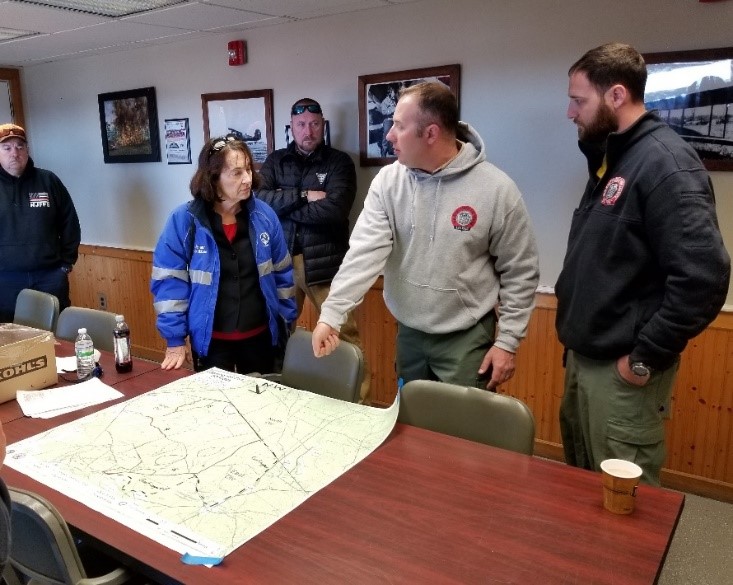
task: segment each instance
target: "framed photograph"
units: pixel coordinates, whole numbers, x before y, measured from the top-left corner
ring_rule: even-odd
[[[645,95],[645,104],[648,109],[658,110],[659,115],[696,150],[708,171],[733,171],[733,47],[728,48],[645,54],[644,58],[647,64],[648,76]]]
[[[164,122],[164,140],[167,164],[191,164],[190,140],[189,129],[189,118],[182,118],[180,119],[166,119]]]
[[[105,163],[122,163],[157,162],[161,161],[159,138],[157,108],[154,86],[139,89],[99,94],[98,99],[102,143]]]
[[[444,66],[359,76],[358,81],[359,133],[360,157],[360,166],[380,166],[389,164],[396,159],[390,143],[385,138],[392,125],[392,119],[400,90],[423,81],[439,81],[447,85],[459,100],[460,64]]]
[[[268,155],[274,148],[273,113],[273,94],[272,89],[206,94],[202,94],[202,104],[205,139],[233,134],[246,142],[252,152],[254,169],[258,170]]]

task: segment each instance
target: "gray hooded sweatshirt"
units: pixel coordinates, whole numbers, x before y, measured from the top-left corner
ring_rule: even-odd
[[[319,320],[338,330],[345,320],[346,314],[360,303],[380,273],[384,273],[384,299],[389,310],[401,324],[431,334],[453,333],[474,326],[490,311],[498,307],[499,325],[495,346],[514,353],[525,334],[534,304],[534,296],[539,276],[537,247],[528,214],[516,185],[507,175],[486,160],[483,141],[473,128],[462,122],[459,139],[465,140],[458,155],[446,166],[433,174],[409,168],[398,162],[382,168],[372,183],[349,241],[350,248],[332,284],[328,298],[322,306]]]

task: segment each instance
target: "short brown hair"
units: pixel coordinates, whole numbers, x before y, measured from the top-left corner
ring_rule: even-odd
[[[227,151],[235,151],[243,153],[252,173],[252,190],[256,190],[261,185],[261,177],[253,168],[253,157],[248,145],[231,134],[227,136],[212,138],[205,143],[198,157],[198,167],[190,182],[190,190],[194,198],[199,198],[210,204],[221,200],[217,191],[216,184],[220,177],[225,161]]]
[[[568,76],[572,75],[577,72],[584,72],[589,81],[601,95],[614,85],[619,84],[624,86],[635,103],[643,102],[647,75],[646,65],[641,54],[628,44],[618,43],[608,43],[587,51],[576,63],[569,68]]]
[[[459,119],[458,104],[455,96],[447,85],[438,81],[426,81],[407,87],[400,92],[400,99],[407,96],[415,96],[420,113],[418,123],[418,135],[422,135],[422,133],[427,126],[434,123],[453,136],[457,136]]]

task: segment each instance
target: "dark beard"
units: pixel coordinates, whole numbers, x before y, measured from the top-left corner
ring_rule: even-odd
[[[589,125],[585,127],[578,127],[578,133],[580,141],[590,143],[604,143],[610,133],[618,130],[618,121],[612,109],[604,103],[601,103],[595,117]]]

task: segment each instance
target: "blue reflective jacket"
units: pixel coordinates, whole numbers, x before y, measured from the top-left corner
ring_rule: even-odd
[[[205,203],[198,198],[175,209],[168,219],[154,251],[151,285],[157,319],[157,329],[170,348],[184,345],[186,336],[190,335],[193,351],[202,356],[207,355],[211,337],[220,276],[219,255],[216,243],[206,218]],[[278,344],[280,333],[278,318],[285,321],[286,331],[297,317],[292,263],[279,221],[274,211],[265,203],[252,196],[243,203],[249,210],[250,239],[252,243],[259,274],[259,283],[266,302],[269,327],[274,345]]]

